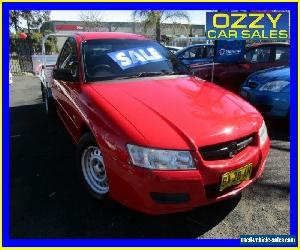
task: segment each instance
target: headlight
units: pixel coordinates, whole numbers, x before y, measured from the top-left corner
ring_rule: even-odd
[[[180,151],[166,150],[152,149],[128,144],[127,147],[130,156],[133,164],[140,167],[151,169],[173,170],[186,169],[195,169],[194,162],[191,155],[189,151]]]
[[[291,83],[288,81],[270,81],[272,82],[268,82],[258,89],[261,91],[279,92],[285,87]]]
[[[263,123],[260,129],[259,130],[260,146],[262,146],[266,141],[268,137],[267,128],[264,121],[263,122]]]

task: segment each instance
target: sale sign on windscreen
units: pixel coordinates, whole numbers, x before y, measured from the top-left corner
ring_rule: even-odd
[[[206,12],[206,34],[207,38],[211,40],[226,39],[234,39],[257,40],[271,39],[272,40],[285,40],[289,39],[289,12],[270,12],[267,11],[263,12]]]

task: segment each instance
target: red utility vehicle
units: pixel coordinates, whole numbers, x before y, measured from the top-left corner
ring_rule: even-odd
[[[133,209],[150,214],[162,214],[189,210],[195,207],[216,202],[233,196],[257,179],[263,171],[270,144],[265,124],[259,112],[244,100],[234,94],[215,85],[186,74],[185,69],[175,56],[159,44],[143,36],[123,33],[78,33],[67,39],[53,69],[53,77],[42,85],[46,110],[49,115],[57,113],[77,146],[76,158],[77,168],[85,187],[95,197],[101,199],[107,196]]]
[[[195,75],[203,79],[214,82],[223,87],[236,93],[238,93],[241,85],[246,79],[249,75],[260,70],[268,68],[276,67],[289,64],[290,54],[290,46],[288,43],[278,42],[272,43],[257,43],[252,45],[246,49],[245,57],[245,61],[240,63],[215,63],[214,68],[213,79],[212,76],[212,71],[213,65],[212,63],[200,65],[195,66],[192,70]]]

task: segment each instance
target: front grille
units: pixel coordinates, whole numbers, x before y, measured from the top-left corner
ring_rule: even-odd
[[[218,160],[231,158],[238,153],[244,149],[254,141],[254,136],[252,135],[250,136],[244,137],[240,139],[223,143],[213,145],[205,147],[199,148],[199,152],[200,152],[204,160]]]
[[[247,84],[250,88],[255,89],[259,84],[251,80],[249,80]]]

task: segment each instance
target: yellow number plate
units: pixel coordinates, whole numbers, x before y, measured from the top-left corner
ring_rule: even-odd
[[[236,185],[242,182],[242,181],[249,180],[251,175],[252,169],[252,163],[250,163],[243,167],[236,170],[231,171],[226,173],[222,175],[222,178],[220,187],[220,191],[222,191],[225,189],[234,185]]]

